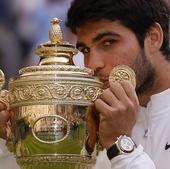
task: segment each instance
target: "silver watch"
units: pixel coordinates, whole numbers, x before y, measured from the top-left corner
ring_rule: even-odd
[[[119,136],[117,140],[107,151],[107,155],[110,160],[115,157],[122,154],[127,154],[133,152],[136,147],[136,145],[133,140],[129,137],[125,135],[120,135],[122,136]]]
[[[119,148],[120,154],[129,153],[133,152],[136,146],[134,142],[131,138],[124,135],[119,137],[118,136],[117,142],[116,140],[115,145],[116,143],[118,150]]]

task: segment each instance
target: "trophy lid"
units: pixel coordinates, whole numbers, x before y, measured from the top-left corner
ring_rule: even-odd
[[[57,64],[72,64],[72,59],[73,55],[77,54],[77,49],[72,45],[68,42],[63,42],[63,35],[59,23],[60,25],[61,20],[55,18],[51,20],[51,24],[52,24],[51,28],[49,32],[49,38],[50,40],[46,43],[40,44],[36,50],[35,51],[36,54],[41,58],[40,63],[40,65]]]
[[[94,75],[93,70],[87,68],[83,68],[73,65],[73,57],[78,51],[73,45],[68,42],[63,42],[63,35],[61,30],[60,25],[61,20],[55,18],[51,20],[51,28],[49,32],[49,41],[45,43],[39,45],[35,50],[35,54],[39,56],[40,60],[39,65],[26,67],[20,69],[19,74],[20,74],[19,78],[10,81],[9,84],[11,107],[23,105],[40,104],[67,104],[86,105],[93,104],[93,101],[97,96],[102,84]]]
[[[84,75],[89,75],[87,74],[93,75],[93,70],[86,68],[81,68],[77,66],[73,65],[73,56],[78,53],[77,49],[73,45],[68,42],[63,42],[63,34],[61,30],[60,23],[62,21],[56,18],[51,19],[51,28],[49,32],[49,41],[45,43],[40,44],[35,50],[35,54],[39,56],[40,58],[39,66],[32,66],[24,68],[22,68],[19,72],[20,76],[25,76],[39,74],[49,71],[50,75],[52,73],[56,73],[56,71],[58,71],[57,73],[68,73],[70,74],[79,73],[79,75],[83,74]]]

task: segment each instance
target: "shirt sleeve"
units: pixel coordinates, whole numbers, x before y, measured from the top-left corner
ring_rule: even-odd
[[[97,158],[95,166],[94,165],[93,169],[156,169],[156,168],[153,162],[148,155],[144,152],[143,153],[143,148],[140,144],[135,150],[133,153],[125,155],[120,155],[114,158],[110,161],[107,156],[106,151],[105,149],[103,152],[99,153],[99,156]]]
[[[16,160],[14,156],[14,154],[10,153],[7,148],[5,144],[6,142],[6,141],[0,138],[0,169],[19,169],[21,168],[17,165]]]

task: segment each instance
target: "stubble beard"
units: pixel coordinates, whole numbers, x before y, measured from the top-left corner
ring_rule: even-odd
[[[144,51],[142,50],[140,54],[137,57],[134,63],[133,68],[136,74],[136,83],[137,83],[136,87],[136,91],[138,96],[145,94],[147,94],[151,89],[154,84],[156,77],[155,70],[152,64],[147,58]]]

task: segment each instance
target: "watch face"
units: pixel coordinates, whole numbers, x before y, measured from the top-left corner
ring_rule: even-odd
[[[122,151],[126,153],[129,153],[133,151],[134,149],[134,144],[132,140],[128,137],[122,136],[119,141],[118,144],[119,142],[119,146]]]

